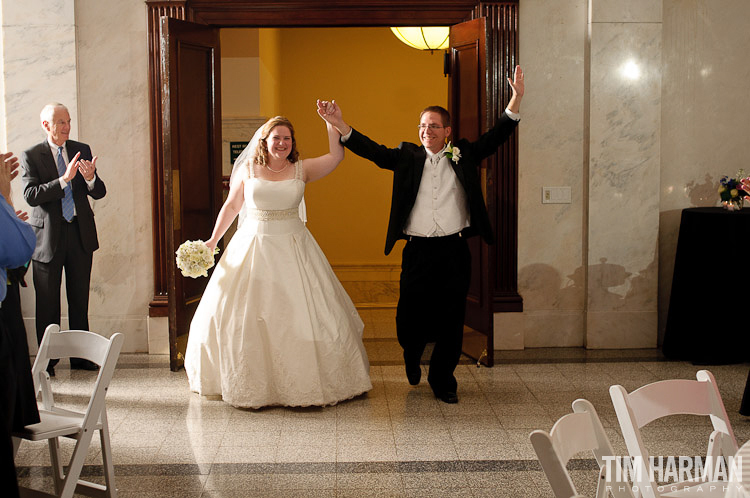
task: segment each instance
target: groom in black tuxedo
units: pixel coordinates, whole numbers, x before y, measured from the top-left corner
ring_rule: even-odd
[[[33,210],[28,222],[32,225],[37,237],[36,247],[32,257],[32,269],[36,300],[36,333],[40,343],[47,326],[52,323],[59,324],[61,315],[60,292],[63,268],[66,276],[66,289],[70,330],[89,330],[88,317],[89,289],[93,252],[99,247],[94,217],[88,198],[101,199],[106,195],[106,188],[96,171],[96,156],[92,157],[90,146],[70,139],[71,118],[65,105],[57,103],[46,105],[40,113],[41,124],[47,135],[45,140],[25,151],[22,156],[24,197]],[[95,364],[82,359],[71,358],[71,368],[92,370],[97,368]],[[54,375],[54,365],[51,361],[50,375]]]
[[[524,75],[517,65],[513,79],[507,78],[513,90],[511,100],[494,127],[473,143],[460,138],[452,147],[446,145],[451,133],[451,115],[442,107],[432,106],[425,109],[420,116],[419,135],[422,146],[406,142],[393,149],[378,144],[348,125],[343,119],[341,110],[333,103],[323,117],[341,132],[343,145],[356,154],[373,162],[381,168],[393,171],[392,203],[384,253],[389,254],[398,239],[407,239],[402,256],[402,268],[396,321],[398,340],[403,349],[407,377],[411,385],[417,385],[421,378],[420,360],[427,342],[435,342],[429,368],[428,381],[436,397],[447,403],[457,403],[457,384],[454,373],[461,355],[465,306],[471,275],[471,257],[466,238],[480,234],[487,243],[493,243],[494,237],[483,199],[478,169],[481,161],[496,152],[497,148],[508,139],[518,124],[520,103],[524,93]]]

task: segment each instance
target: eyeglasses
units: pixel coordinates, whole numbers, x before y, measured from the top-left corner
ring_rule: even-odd
[[[434,124],[427,125],[425,124],[421,124],[417,126],[419,130],[424,130],[428,128],[433,131],[436,130],[444,128],[443,126]]]

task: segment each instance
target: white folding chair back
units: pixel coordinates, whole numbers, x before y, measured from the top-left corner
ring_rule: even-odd
[[[629,483],[619,483],[606,480],[608,465],[605,457],[614,456],[614,452],[593,405],[585,399],[577,399],[572,405],[574,412],[563,416],[554,425],[549,433],[539,430],[533,431],[530,435],[531,442],[556,498],[571,498],[579,495],[567,469],[568,462],[577,454],[591,451],[600,467],[596,498],[605,498],[609,493],[618,498],[634,498]],[[609,462],[609,467],[614,475],[613,463]]]
[[[650,455],[643,440],[641,429],[655,420],[674,415],[696,415],[709,417],[714,431],[709,435],[706,461],[712,460],[714,467],[720,457],[733,457],[739,449],[725,408],[714,377],[708,370],[701,370],[696,373],[697,380],[681,379],[664,380],[648,384],[629,393],[620,385],[610,386],[610,394],[627,448],[634,466],[641,465],[640,472],[635,472],[636,477],[641,478],[637,484],[645,498],[652,498],[680,496],[712,496],[723,497],[725,480],[718,482],[714,485],[707,481],[682,483],[675,487],[667,486],[660,489],[652,479],[651,457],[667,457],[680,455]]]
[[[105,398],[125,336],[117,332],[108,338],[86,331],[60,331],[59,325],[51,324],[46,330],[32,369],[35,390],[42,398],[39,408],[41,422],[24,427],[23,431],[13,433],[14,438],[26,439],[31,441],[48,440],[56,495],[51,495],[34,490],[27,490],[37,496],[56,496],[68,498],[77,493],[93,496],[116,497],[112,459],[105,404]],[[78,412],[64,409],[55,405],[49,376],[46,371],[50,358],[82,358],[96,363],[100,368],[85,412]],[[97,429],[100,433],[102,458],[106,485],[79,480],[80,474],[93,434]],[[77,441],[68,465],[68,473],[64,474],[60,454],[59,437],[69,437]],[[16,440],[14,447],[17,451],[18,445]]]

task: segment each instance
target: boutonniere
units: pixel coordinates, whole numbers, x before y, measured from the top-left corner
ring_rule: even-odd
[[[453,146],[449,141],[444,150],[444,155],[455,163],[459,163],[458,162],[461,158],[460,148]]]

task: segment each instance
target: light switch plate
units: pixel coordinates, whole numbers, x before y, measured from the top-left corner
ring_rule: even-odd
[[[572,202],[571,186],[563,186],[561,187],[542,187],[542,204],[568,204]]]

